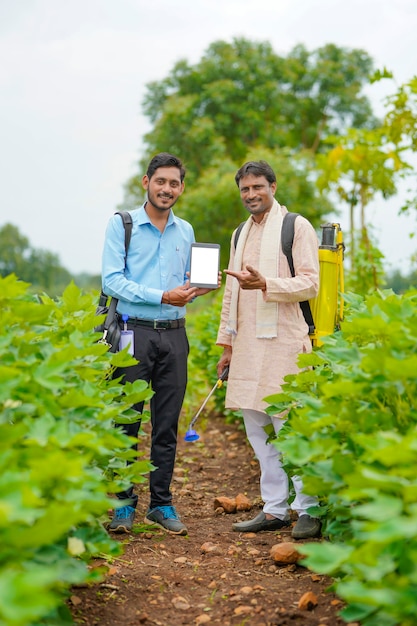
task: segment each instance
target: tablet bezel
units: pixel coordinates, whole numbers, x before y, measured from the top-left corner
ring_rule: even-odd
[[[218,274],[220,267],[220,245],[213,243],[198,243],[196,242],[191,244],[190,263],[190,287],[196,287],[214,289],[218,287]],[[196,280],[192,281],[193,275],[193,251],[201,248],[210,249],[214,248],[218,250],[217,259],[216,275],[216,279],[215,283],[211,283],[203,282]]]

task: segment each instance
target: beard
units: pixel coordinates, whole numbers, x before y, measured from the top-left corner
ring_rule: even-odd
[[[255,216],[257,215],[261,215],[270,210],[271,206],[270,204],[269,207],[266,203],[260,202],[261,203],[252,204],[250,205],[246,203],[244,203],[244,205],[247,211],[251,214]]]
[[[148,188],[147,193],[148,200],[154,208],[162,212],[169,211],[175,204],[178,198],[174,198],[171,194],[166,194],[161,192],[157,194],[152,193]]]

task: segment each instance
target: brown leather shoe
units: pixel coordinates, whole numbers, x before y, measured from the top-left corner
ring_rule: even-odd
[[[256,517],[249,521],[235,523],[231,526],[233,530],[239,532],[247,532],[272,531],[277,530],[290,525],[290,520],[283,520],[279,518],[267,519],[265,514],[262,510]]]

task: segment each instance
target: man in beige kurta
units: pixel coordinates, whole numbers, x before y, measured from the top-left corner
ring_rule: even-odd
[[[254,519],[234,524],[233,529],[240,532],[257,532],[263,530],[275,530],[289,525],[288,478],[282,467],[279,454],[274,445],[266,442],[265,426],[272,423],[277,433],[282,426],[284,420],[266,415],[266,396],[279,392],[285,375],[298,372],[297,360],[300,353],[312,351],[307,327],[299,303],[317,296],[319,272],[317,235],[309,222],[302,216],[296,217],[292,250],[295,272],[292,278],[288,262],[281,248],[281,224],[287,209],[275,200],[276,177],[269,165],[263,161],[245,163],[235,176],[244,206],[251,213],[241,232],[235,249],[235,234],[232,235],[231,249],[217,343],[225,348],[218,364],[219,375],[229,365],[229,372],[225,407],[242,410],[248,438],[260,463],[261,476],[260,485],[264,508]],[[301,480],[293,477],[296,496],[291,506],[298,514],[299,518],[292,532],[294,538],[307,538],[320,534],[320,521],[307,513],[308,508],[317,504],[317,499],[303,494]]]

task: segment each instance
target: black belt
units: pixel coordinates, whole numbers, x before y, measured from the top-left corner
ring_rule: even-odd
[[[182,318],[174,320],[149,320],[137,318],[129,318],[126,324],[130,324],[134,326],[145,327],[151,328],[155,330],[160,330],[177,329],[181,328],[185,326],[185,318]]]

